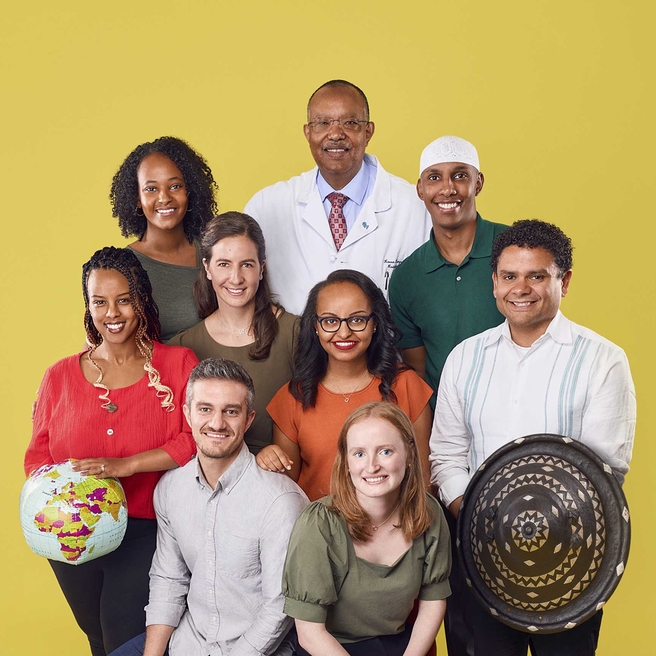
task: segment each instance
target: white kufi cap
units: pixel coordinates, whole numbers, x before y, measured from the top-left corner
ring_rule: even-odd
[[[479,161],[476,148],[469,142],[461,138],[454,136],[443,136],[431,142],[423,151],[420,160],[420,174],[430,166],[437,164],[451,162],[463,163],[472,166],[480,171]]]

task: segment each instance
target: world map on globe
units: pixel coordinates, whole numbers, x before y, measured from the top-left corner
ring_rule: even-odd
[[[127,506],[123,489],[119,481],[113,478],[99,478],[84,475],[72,469],[72,461],[51,465],[46,465],[33,472],[23,486],[20,503],[21,524],[26,541],[34,553],[51,559],[74,564],[80,564],[109,553],[118,547],[122,540],[127,526]]]

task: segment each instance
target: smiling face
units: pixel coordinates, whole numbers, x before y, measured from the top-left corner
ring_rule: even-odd
[[[362,166],[366,147],[374,132],[373,122],[362,123],[359,132],[345,131],[336,120],[325,132],[315,133],[308,124],[304,125],[304,134],[310,146],[312,155],[324,179],[336,190],[341,189],[353,179]],[[334,119],[366,121],[364,100],[356,90],[347,86],[339,87],[325,87],[316,92],[309,105],[309,122]]]
[[[347,464],[350,476],[356,491],[356,496],[360,502],[365,498],[398,497],[407,470],[408,460],[407,450],[400,433],[393,425],[379,417],[371,416],[352,425],[348,431],[346,441]]]
[[[207,276],[210,280],[220,306],[243,307],[255,304],[255,296],[263,276],[263,263],[259,262],[256,244],[244,235],[223,238],[213,246],[211,251],[212,255],[210,261],[203,260]]]
[[[113,269],[95,269],[89,273],[87,281],[87,290],[89,301],[89,309],[94,325],[104,342],[111,344],[122,344],[133,338],[139,325],[139,320],[134,310],[130,296],[128,280],[120,273]]]
[[[436,229],[453,230],[462,225],[476,220],[476,197],[483,188],[484,180],[483,174],[470,165],[462,163],[453,162],[432,165],[423,171],[417,184],[417,192],[420,198],[425,204],[432,218],[433,224]]]
[[[142,160],[137,170],[139,193],[138,206],[142,209],[147,222],[147,230],[170,230],[182,225],[188,204],[188,197],[183,174],[172,160],[160,153],[151,153]]]
[[[542,247],[530,248],[513,245],[504,249],[500,254],[496,270],[493,274],[494,292],[498,309],[508,320],[512,338],[519,346],[529,346],[544,333],[560,307],[561,299],[566,296],[571,278],[571,270],[566,272],[562,277],[551,253]]]
[[[203,459],[214,460],[220,459],[225,468],[236,458],[242,445],[245,432],[250,427],[255,415],[254,411],[248,411],[247,402],[247,388],[239,382],[214,379],[204,379],[195,381],[191,400],[182,407],[192,431],[202,465]]]
[[[365,317],[370,315],[372,311],[369,299],[365,293],[355,284],[348,282],[338,282],[326,286],[319,293],[317,299],[317,316],[331,318]],[[329,365],[331,359],[341,362],[357,362],[363,359],[366,361],[366,352],[372,340],[375,329],[375,323],[372,317],[363,331],[355,332],[350,329],[346,321],[342,322],[337,332],[333,333],[325,332],[317,320],[315,325],[321,345],[329,357]]]

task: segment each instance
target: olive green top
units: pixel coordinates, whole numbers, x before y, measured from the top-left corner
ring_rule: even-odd
[[[350,643],[374,637],[401,633],[415,600],[437,600],[446,598],[451,593],[448,578],[451,567],[451,550],[449,532],[442,510],[434,498],[427,494],[428,504],[434,515],[433,522],[424,534],[415,539],[409,549],[391,566],[372,563],[356,556],[351,536],[342,517],[328,510],[330,496],[311,503],[298,518],[291,536],[283,576],[284,613],[298,619],[325,624],[329,633],[341,643]]]
[[[254,407],[256,415],[252,425],[245,434],[245,441],[251,453],[256,454],[264,447],[272,443],[272,421],[266,410],[266,406],[278,390],[291,379],[294,335],[297,316],[283,311],[278,317],[279,331],[272,345],[269,357],[265,360],[250,360],[249,353],[252,345],[238,346],[226,346],[218,343],[210,336],[203,321],[190,328],[179,333],[169,340],[167,344],[187,347],[194,351],[199,360],[210,358],[224,358],[237,362],[245,368],[253,380],[255,388],[255,400]]]

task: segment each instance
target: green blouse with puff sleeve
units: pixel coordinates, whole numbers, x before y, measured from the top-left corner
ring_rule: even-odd
[[[368,562],[356,556],[351,537],[343,518],[327,509],[331,497],[325,497],[309,505],[298,518],[290,539],[283,577],[284,612],[291,617],[312,622],[325,623],[327,631],[341,643],[351,643],[370,638],[402,632],[415,600],[440,600],[450,595],[448,578],[451,566],[451,552],[449,531],[440,506],[432,496],[427,495],[428,503],[434,514],[433,522],[424,534],[415,539],[409,549],[391,566]]]

